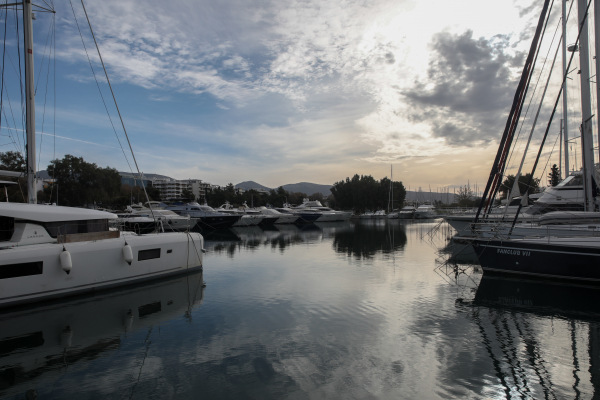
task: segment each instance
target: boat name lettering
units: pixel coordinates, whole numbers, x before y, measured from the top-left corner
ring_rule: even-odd
[[[506,249],[498,248],[497,251],[497,253],[503,254],[520,256],[521,255],[526,256],[530,256],[531,253],[528,251],[515,250],[511,249]]]

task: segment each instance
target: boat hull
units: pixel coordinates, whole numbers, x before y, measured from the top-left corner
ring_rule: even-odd
[[[201,229],[222,229],[231,227],[240,220],[241,216],[220,215],[216,216],[207,216],[199,217],[199,220],[196,226]]]
[[[130,234],[119,238],[61,244],[53,243],[7,248],[0,250],[0,307],[36,302],[42,300],[70,296],[188,272],[195,269],[202,269],[202,260],[203,238],[199,233],[163,233],[159,234],[139,235]],[[70,272],[66,273],[61,262],[61,254],[64,248],[69,252],[72,265]],[[126,242],[131,247],[133,258],[130,265],[124,258],[124,247]]]
[[[473,247],[484,271],[490,273],[503,273],[564,280],[600,282],[600,247],[587,247],[576,245],[582,239],[575,238],[570,241],[566,239],[561,240],[541,239],[536,241],[530,240],[500,240],[478,239],[473,240]]]

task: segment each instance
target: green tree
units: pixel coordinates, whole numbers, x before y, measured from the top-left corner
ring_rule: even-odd
[[[390,187],[391,181],[386,177],[377,182],[371,175],[361,176],[357,174],[350,178],[334,183],[331,190],[335,200],[335,206],[344,209],[353,209],[359,212],[363,212],[368,209],[372,210],[381,209],[387,209],[390,198]],[[402,183],[403,182],[393,181],[394,199],[394,203],[391,208],[401,208],[404,202],[406,191]]]
[[[520,193],[518,195],[525,195],[526,189],[530,195],[536,191],[539,187],[540,178],[536,178],[532,179],[530,187],[526,187],[529,181],[532,173],[528,173],[519,177],[519,182],[518,184]],[[508,196],[508,192],[512,189],[515,179],[515,175],[508,175],[503,182],[499,190],[501,195],[500,198],[504,199]]]
[[[96,164],[85,162],[83,158],[70,155],[66,155],[62,160],[56,159],[51,161],[51,163],[48,167],[48,173],[56,179],[56,183],[60,191],[59,198],[59,204],[69,206],[79,206],[93,203],[107,205],[116,197],[120,196],[121,184],[121,179],[117,170],[109,167],[103,168],[98,167]]]
[[[8,151],[0,154],[0,169],[4,170],[20,172],[26,172],[26,163],[21,153],[13,151]],[[27,180],[25,177],[19,178],[11,178],[3,177],[2,179],[18,183],[16,185],[12,185],[7,188],[9,202],[27,202]],[[0,197],[5,201],[5,194],[1,192]]]
[[[186,188],[187,189],[183,189],[182,192],[181,196],[184,200],[185,199],[192,201],[195,201],[196,199],[193,193],[193,192]]]
[[[549,176],[548,174],[549,183],[552,187],[557,186],[560,180],[559,177],[559,170],[556,164],[554,164],[551,168]]]

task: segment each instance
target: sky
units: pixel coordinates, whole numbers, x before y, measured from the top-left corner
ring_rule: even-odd
[[[179,179],[195,178],[221,185],[252,180],[269,187],[298,182],[330,184],[355,174],[389,178],[392,165],[394,178],[412,189],[449,187],[486,182],[539,15],[541,1],[498,0],[494,2],[422,0],[303,1],[231,0],[215,2],[185,0],[136,2],[107,0],[85,4],[140,171],[163,174]],[[55,15],[38,12],[34,24],[34,52],[36,59],[36,126],[39,169],[45,169],[51,159],[71,154],[103,167],[108,166],[124,171],[136,170],[80,2],[54,2]],[[0,135],[0,151],[22,149],[22,127],[14,12],[9,10],[7,21],[6,48],[11,60],[5,60],[6,84]],[[548,44],[561,11],[555,8],[548,26]],[[556,95],[558,77],[554,77],[550,98]]]

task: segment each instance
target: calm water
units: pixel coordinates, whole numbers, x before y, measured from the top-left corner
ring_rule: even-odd
[[[114,398],[216,398],[291,399],[320,398],[405,398],[410,399],[479,398],[590,398],[600,394],[600,295],[598,289],[490,278],[468,263],[473,258],[468,249],[452,247],[450,228],[437,222],[370,221],[312,225],[302,228],[291,226],[274,229],[246,228],[206,235],[204,275],[200,274],[0,314],[0,398]]]

